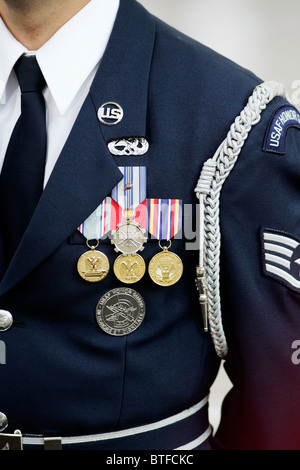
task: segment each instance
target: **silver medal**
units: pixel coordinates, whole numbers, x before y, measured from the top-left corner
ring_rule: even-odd
[[[143,245],[147,242],[146,231],[145,229],[140,228],[139,224],[131,222],[130,217],[127,217],[126,223],[121,223],[117,225],[117,229],[114,231],[112,231],[112,238],[111,242],[115,247],[115,251],[120,252],[124,254],[133,254],[144,249]]]
[[[144,301],[141,295],[136,291],[130,288],[125,287],[123,288],[116,288],[109,291],[101,297],[96,308],[96,319],[99,326],[106,333],[113,336],[122,336],[127,335],[136,330],[142,323],[144,319],[146,310]]]

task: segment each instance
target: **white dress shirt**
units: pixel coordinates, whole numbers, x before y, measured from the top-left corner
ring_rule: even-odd
[[[75,15],[36,52],[29,51],[13,37],[0,17],[0,162],[0,172],[2,168],[8,143],[14,127],[20,115],[21,109],[20,89],[13,69],[14,65],[20,56],[25,53],[35,55],[47,84],[43,94],[46,101],[47,123],[47,154],[44,185],[46,184],[86,97],[102,56],[106,48],[115,20],[119,5],[119,0],[92,0]]]

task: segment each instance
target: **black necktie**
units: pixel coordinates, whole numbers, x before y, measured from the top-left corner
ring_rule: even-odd
[[[8,265],[29,223],[41,195],[43,188],[46,148],[46,123],[44,98],[42,92],[45,86],[45,81],[35,57],[22,56],[15,65],[14,69],[17,76],[21,91],[21,114],[13,131],[7,150],[0,178],[0,227],[5,249],[6,260],[5,264]]]

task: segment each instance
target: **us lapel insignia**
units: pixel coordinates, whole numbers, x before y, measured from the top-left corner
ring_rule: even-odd
[[[118,124],[123,119],[124,113],[122,108],[118,103],[112,102],[109,102],[102,104],[98,110],[98,118],[100,122],[104,125],[109,126],[113,126]]]

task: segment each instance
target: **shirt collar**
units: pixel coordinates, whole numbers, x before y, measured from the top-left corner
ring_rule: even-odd
[[[6,27],[3,21],[0,16],[0,65],[1,63],[0,72],[0,103],[5,105],[6,101],[6,89],[9,78],[14,65],[18,59],[26,50],[24,46],[16,40]]]
[[[50,91],[61,115],[65,114],[82,86],[101,59],[107,45],[112,30],[119,6],[119,0],[92,0],[73,17],[42,46],[36,53],[37,59]],[[0,72],[0,99],[5,97],[4,93],[10,74],[15,63],[22,54],[28,52],[26,48],[15,39],[0,18],[0,63],[2,64]]]

